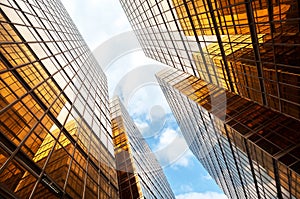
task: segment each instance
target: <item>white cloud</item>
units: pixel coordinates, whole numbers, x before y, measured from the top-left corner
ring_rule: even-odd
[[[108,80],[110,91],[110,95],[119,94],[118,92],[120,92],[131,102],[135,103],[135,101],[130,101],[136,96],[138,100],[143,101],[143,107],[152,107],[147,105],[160,104],[164,102],[163,106],[168,104],[162,100],[163,95],[160,89],[154,74],[156,73],[165,67],[161,64],[157,64],[149,59],[146,59],[146,57],[142,51],[137,51],[127,54],[119,56],[121,57],[116,57],[116,60],[108,66],[105,70]],[[141,93],[141,95],[137,92],[144,92],[147,88],[146,93]],[[133,106],[136,107],[141,107],[139,106]],[[114,47],[117,48],[117,46]]]
[[[213,192],[207,192],[203,193],[195,192],[191,192],[189,193],[181,194],[176,196],[176,199],[228,199],[227,196],[221,193]]]
[[[186,193],[187,192],[192,192],[193,190],[193,189],[192,185],[181,185],[180,188],[181,191]]]
[[[146,122],[139,120],[135,120],[134,122],[136,126],[137,126],[140,131],[141,132],[142,132],[146,129],[149,128],[148,122],[147,124]]]
[[[105,68],[104,72],[106,73],[108,80],[108,85],[110,97],[111,96],[113,95],[118,84],[124,76],[136,67],[136,65],[132,65],[131,62],[131,56],[135,56],[131,54],[127,54],[129,55],[123,56],[118,59],[113,63]],[[102,55],[98,55],[96,56],[100,56]]]
[[[212,180],[213,179],[208,173],[202,177],[205,179],[206,180]]]
[[[178,169],[178,167],[185,167],[189,166],[191,162],[191,158],[193,155],[189,149],[184,138],[183,137],[180,132],[179,129],[175,130],[170,128],[167,128],[162,134],[159,138],[159,141],[156,147],[155,154],[162,166],[170,166],[174,169]]]
[[[164,131],[159,140],[159,142],[157,146],[157,150],[160,150],[171,144],[177,137],[178,136],[179,136],[177,132],[173,129],[171,129],[169,128]]]
[[[174,162],[171,166],[173,169],[180,169],[177,167],[186,167],[190,166],[191,162],[191,159],[193,156],[192,152],[189,150],[187,150],[179,159]]]
[[[124,12],[120,4],[117,0],[88,0],[84,1],[80,0],[64,0],[63,3],[76,25],[87,42],[91,49],[93,49],[99,45],[104,41],[113,35],[126,31],[131,29],[130,25]]]

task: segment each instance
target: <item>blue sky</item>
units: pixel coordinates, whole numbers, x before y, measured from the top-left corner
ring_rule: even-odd
[[[155,153],[162,166],[173,191],[177,199],[210,199],[215,198],[222,199],[226,197],[201,165],[188,149],[170,109],[154,77],[155,72],[164,67],[166,67],[155,61],[145,57],[141,51],[136,51],[120,58],[114,61],[105,71],[108,77],[110,95],[117,94],[121,95],[130,114],[141,131],[146,137],[147,142]],[[90,48],[93,50],[113,36],[132,29],[130,26],[118,0],[62,0],[62,1]],[[129,91],[127,85],[131,85]]]

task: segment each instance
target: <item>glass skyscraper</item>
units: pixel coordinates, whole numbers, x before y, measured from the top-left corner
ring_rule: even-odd
[[[298,55],[300,51],[300,6],[299,1],[291,0],[215,0],[154,0],[144,1],[140,0],[132,1],[120,0],[124,10],[146,55],[179,70],[172,70],[161,72],[158,76],[159,81],[184,135],[192,151],[213,177],[229,198],[299,198],[300,151],[299,147],[300,93],[300,60]]]
[[[107,86],[106,78],[77,29],[59,0],[27,1],[1,0],[0,5],[0,89],[1,93],[0,104],[0,198],[118,198],[118,186],[109,110]]]
[[[299,120],[300,116],[300,101],[299,74],[300,60],[298,55],[300,51],[300,18],[299,1],[293,0],[214,0],[166,0],[158,1],[154,0],[144,1],[140,0],[134,1],[120,0],[126,14],[146,55],[152,58],[230,91]]]
[[[229,198],[300,198],[300,153],[300,131],[299,133],[300,122],[296,120],[232,93],[191,75],[175,69],[167,69],[157,74],[157,78],[179,125],[190,149]]]
[[[120,195],[121,199],[137,198],[154,199],[171,199],[175,197],[169,185],[161,167],[158,162],[155,156],[135,124],[133,122],[124,106],[121,102],[119,98],[116,97],[110,102],[112,123],[113,138],[115,146],[115,152],[117,169]]]

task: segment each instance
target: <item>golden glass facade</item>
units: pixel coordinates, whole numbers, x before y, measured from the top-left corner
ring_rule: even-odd
[[[300,122],[251,101],[243,98],[231,92],[224,90],[186,73],[173,69],[167,69],[157,74],[157,78],[175,116],[179,124],[183,134],[189,146],[192,151],[229,198],[300,198],[300,159],[299,150],[300,134],[298,130],[300,126]]]
[[[222,35],[227,35],[250,34],[249,20],[254,20],[256,32],[259,34],[270,34],[272,27],[274,31],[282,25],[276,22],[280,20],[284,22],[286,21],[288,12],[292,6],[296,6],[296,2],[288,0],[274,1],[263,0],[257,1],[238,0],[232,1],[226,1],[218,0],[214,1],[196,0],[193,1],[189,0],[172,0],[173,4],[176,10],[184,34],[189,36],[200,35],[215,35],[219,33]],[[253,15],[247,13],[252,11],[254,9]],[[296,14],[294,9],[293,14]]]
[[[109,113],[107,86],[106,78],[60,1],[25,1],[3,0],[0,3],[0,89],[1,93],[0,104],[0,198],[118,198],[118,190],[117,177]]]
[[[120,196],[121,199],[135,199],[139,198],[156,199],[175,198],[175,197],[169,185],[161,167],[147,143],[130,117],[127,111],[121,102],[119,98],[116,97],[110,102],[112,123],[113,137],[114,143],[119,186]]]
[[[158,1],[150,0],[146,2],[141,0],[133,1],[120,1],[143,48],[146,55],[173,67],[193,75],[215,85],[226,89],[239,95],[299,120],[300,116],[300,89],[299,85],[300,73],[300,60],[298,55],[300,51],[300,18],[299,1],[293,0],[214,0],[166,0]]]

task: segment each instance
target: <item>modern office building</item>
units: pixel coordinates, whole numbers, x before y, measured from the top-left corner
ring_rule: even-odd
[[[226,89],[239,95],[299,120],[300,116],[300,90],[299,86],[300,72],[300,61],[299,57],[300,49],[300,3],[296,0],[215,0],[166,0],[158,1],[154,0],[144,1],[140,0],[134,1],[120,0],[126,14],[146,55],[173,67],[193,75],[215,85]]]
[[[175,197],[169,185],[161,167],[147,143],[130,117],[127,111],[119,98],[116,97],[110,102],[112,123],[113,139],[115,146],[115,151],[120,197],[122,199],[131,199],[141,198],[154,199],[171,199]]]
[[[157,78],[186,140],[191,150],[228,197],[229,198],[246,198],[250,199],[257,198],[300,198],[300,144],[300,122],[296,120],[244,98],[234,93],[218,87],[196,77],[178,70],[170,68],[162,71],[157,74]]]
[[[132,1],[120,0],[123,8],[146,55],[179,70],[172,70],[161,72],[158,76],[159,81],[184,135],[191,149],[223,190],[229,198],[299,198],[299,180],[300,156],[299,151],[300,89],[299,85],[300,75],[300,60],[298,55],[300,51],[300,6],[299,1],[289,0],[270,1],[264,0],[215,0],[166,0]]]
[[[106,78],[77,29],[59,0],[29,1],[1,0],[0,5],[0,89],[1,93],[0,104],[0,198],[119,198],[117,177],[110,119]]]

